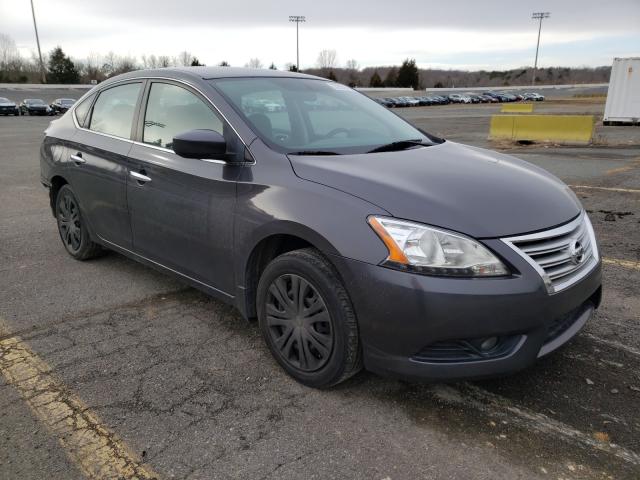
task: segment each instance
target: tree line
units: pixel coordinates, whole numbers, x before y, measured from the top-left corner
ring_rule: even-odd
[[[354,87],[376,87],[421,89],[427,87],[442,88],[488,86],[506,86],[529,85],[533,68],[529,67],[500,71],[475,71],[432,69],[420,69],[413,58],[406,58],[400,66],[360,67],[356,59],[349,59],[340,67],[336,50],[322,50],[317,57],[315,67],[303,69],[304,73],[320,76]],[[42,56],[47,83],[68,84],[98,82],[119,74],[139,69],[148,69],[175,66],[204,66],[197,57],[186,50],[176,56],[154,55],[142,55],[139,59],[110,52],[105,55],[92,54],[82,60],[70,58],[59,46]],[[27,59],[20,55],[12,38],[0,33],[0,83],[39,83],[41,78],[39,58],[33,54]],[[607,83],[610,75],[610,66],[591,68],[575,68],[555,67],[539,69],[536,74],[536,84]],[[259,58],[252,58],[243,66],[253,68],[266,68]],[[291,71],[297,71],[296,65],[291,63],[284,67]],[[217,65],[230,66],[229,62],[222,60]],[[267,68],[278,69],[272,61]]]

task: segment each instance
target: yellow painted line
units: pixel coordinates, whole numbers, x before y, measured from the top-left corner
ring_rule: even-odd
[[[634,261],[618,259],[608,258],[603,258],[602,261],[603,263],[637,270],[640,270],[640,261]]]
[[[0,341],[0,371],[8,383],[16,388],[37,418],[43,423],[64,448],[68,457],[82,472],[87,478],[99,480],[113,479],[124,480],[149,480],[160,478],[150,468],[139,461],[126,444],[104,425],[98,416],[89,410],[86,405],[57,379],[52,374],[51,367],[30,350],[27,346],[17,335]],[[0,318],[0,335],[2,332],[2,318]]]
[[[607,191],[617,192],[630,193],[640,193],[640,189],[629,189],[623,188],[607,187],[603,187],[583,185],[568,185],[572,188],[583,189],[589,189]]]

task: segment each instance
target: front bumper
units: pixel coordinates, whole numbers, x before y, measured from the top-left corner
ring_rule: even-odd
[[[558,293],[548,294],[541,277],[532,267],[497,242],[491,247],[507,258],[518,273],[510,277],[475,279],[432,277],[403,272],[340,257],[333,258],[352,299],[359,325],[365,368],[379,374],[426,380],[447,380],[498,376],[521,370],[565,343],[577,333],[600,303],[601,291],[601,266],[599,262],[580,282]],[[475,358],[434,359],[422,353],[431,346],[450,345],[462,340],[481,339],[495,336],[505,340],[505,348],[494,356]]]

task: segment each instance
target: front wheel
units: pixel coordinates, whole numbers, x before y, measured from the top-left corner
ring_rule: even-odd
[[[273,260],[266,268],[259,281],[257,299],[259,324],[263,336],[272,354],[285,371],[300,383],[314,388],[326,388],[342,382],[357,373],[362,367],[361,355],[357,322],[350,299],[334,267],[316,249],[303,249],[283,254]]]
[[[82,217],[78,201],[73,191],[69,185],[64,185],[60,189],[56,197],[55,210],[57,223],[60,237],[65,248],[72,257],[78,260],[87,260],[100,255],[103,251],[102,247],[91,240],[87,226]]]

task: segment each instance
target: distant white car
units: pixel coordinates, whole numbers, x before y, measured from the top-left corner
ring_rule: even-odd
[[[403,97],[399,97],[403,100],[410,106],[419,106],[420,102],[416,98],[407,96]]]
[[[472,101],[470,97],[466,95],[460,94],[450,94],[449,96],[449,100],[453,103],[462,103],[467,104],[472,103]]]
[[[538,93],[532,92],[527,92],[529,93],[525,93],[522,95],[524,100],[542,101],[546,99],[545,98],[544,96]]]

